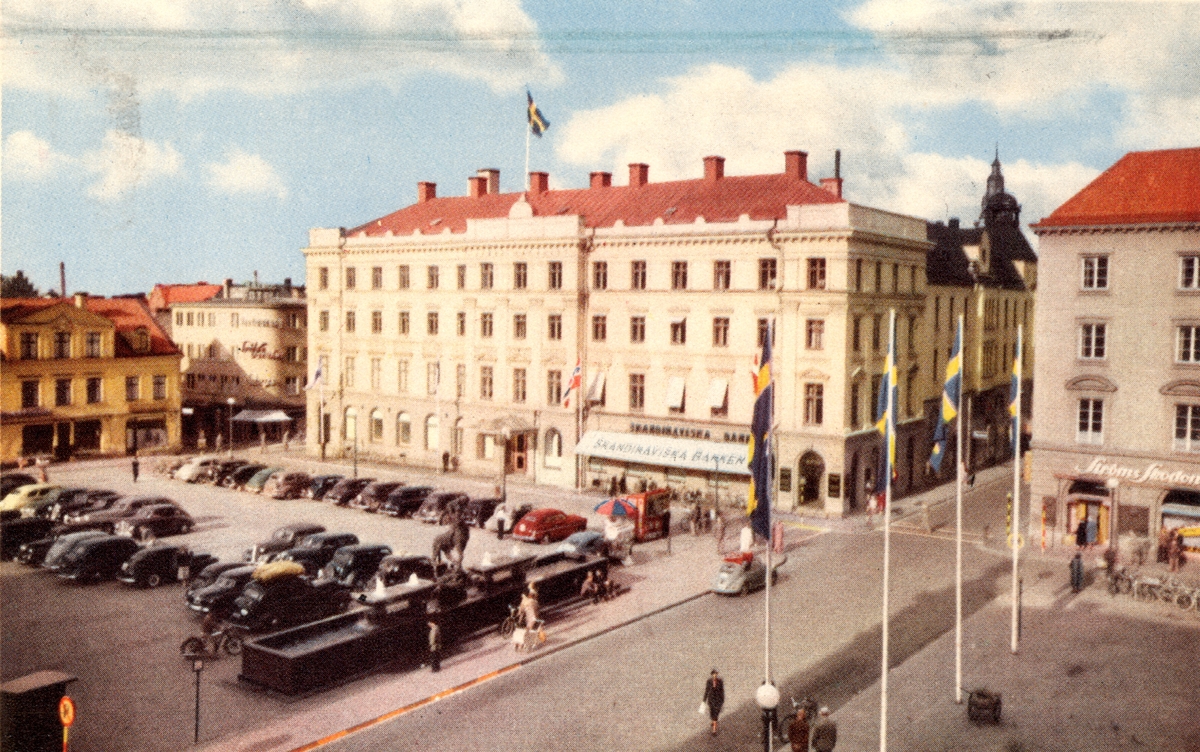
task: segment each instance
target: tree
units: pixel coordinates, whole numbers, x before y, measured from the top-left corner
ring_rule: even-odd
[[[10,276],[0,275],[0,297],[9,298],[38,297],[40,293],[27,277],[25,277],[22,270],[18,270],[15,275]]]

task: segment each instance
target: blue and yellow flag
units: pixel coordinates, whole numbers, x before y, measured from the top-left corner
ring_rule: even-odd
[[[878,493],[884,492],[889,479],[895,479],[895,419],[894,412],[898,393],[895,351],[895,327],[893,318],[889,324],[889,341],[887,359],[878,395],[876,411],[876,428],[884,438],[885,446],[881,459],[875,490]]]
[[[756,399],[754,404],[748,455],[750,474],[750,484],[747,511],[754,532],[766,538],[770,538],[770,498],[771,470],[769,437],[773,419],[773,380],[771,370],[771,332],[769,328],[764,343],[755,384]]]
[[[947,449],[948,433],[948,424],[958,416],[958,405],[961,393],[962,371],[962,357],[961,352],[962,328],[960,319],[953,347],[945,372],[946,376],[937,426],[933,437],[934,443],[929,463],[934,472],[938,472]]]
[[[1010,415],[1011,426],[1010,431],[1012,436],[1011,447],[1015,458],[1019,451],[1019,438],[1017,434],[1017,417],[1020,409],[1019,396],[1021,373],[1022,332],[1019,328],[1014,352],[1012,374],[1010,388],[1010,396],[1008,408]]]
[[[550,125],[549,121],[546,120],[536,105],[529,90],[527,88],[527,117],[530,130],[532,133],[540,138]]]

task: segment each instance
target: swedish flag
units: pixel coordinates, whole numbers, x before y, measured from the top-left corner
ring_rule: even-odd
[[[529,90],[527,88],[527,117],[530,130],[536,136],[541,137],[545,131],[549,128],[550,124],[544,117],[536,105]]]
[[[1017,418],[1019,410],[1022,346],[1022,330],[1018,328],[1017,340],[1014,352],[1012,374],[1010,388],[1010,398],[1008,407],[1011,422],[1012,448],[1015,457],[1019,452],[1019,438],[1017,434]]]
[[[755,384],[756,399],[754,404],[748,455],[751,478],[746,514],[751,518],[751,528],[766,539],[770,537],[770,502],[769,493],[771,478],[769,435],[773,420],[773,382],[771,370],[771,337],[773,333],[769,328],[764,343]]]
[[[961,392],[962,370],[962,357],[961,352],[962,330],[960,320],[951,354],[945,370],[946,377],[938,419],[938,423],[933,437],[934,443],[930,459],[930,465],[935,473],[939,470],[946,451],[948,436],[948,424],[958,416],[958,405]]]
[[[895,479],[895,427],[894,412],[898,392],[895,350],[894,311],[889,324],[889,343],[886,363],[878,396],[876,410],[876,428],[884,438],[885,446],[877,479],[875,491],[879,493],[884,491],[889,479]]]

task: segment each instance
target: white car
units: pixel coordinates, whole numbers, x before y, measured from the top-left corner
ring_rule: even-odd
[[[190,483],[195,482],[204,471],[220,462],[221,458],[211,455],[205,456],[197,456],[192,458],[186,462],[176,470],[174,475],[175,479]]]

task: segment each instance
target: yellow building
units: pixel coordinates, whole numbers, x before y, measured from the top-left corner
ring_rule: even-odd
[[[180,438],[179,352],[139,299],[106,299],[77,294],[73,300],[46,298],[7,299],[0,302],[0,344],[3,370],[0,374],[0,461],[48,454],[61,459],[70,456],[177,450]]]

